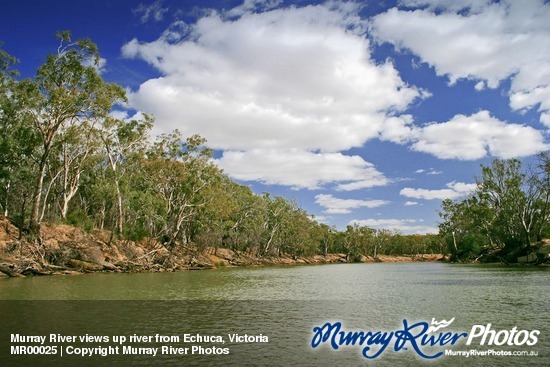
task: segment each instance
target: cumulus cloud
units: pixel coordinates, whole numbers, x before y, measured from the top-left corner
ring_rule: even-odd
[[[412,116],[408,115],[388,118],[384,129],[380,135],[380,139],[404,145],[410,144],[412,150],[431,154],[441,159],[476,160],[489,155],[505,159],[532,155],[550,148],[541,131],[529,126],[505,122],[493,117],[486,109],[471,115],[457,114],[447,122],[433,122],[423,126],[418,126],[413,123]],[[436,175],[442,173],[432,169],[428,171],[422,169],[415,172]],[[548,118],[543,115],[540,119],[545,123],[549,123]]]
[[[167,132],[177,128],[185,135],[199,134],[206,138],[210,147],[224,151],[217,163],[233,178],[312,189],[333,183],[337,190],[347,191],[385,185],[390,181],[362,158],[343,155],[339,152],[364,145],[367,140],[375,138],[409,146],[413,149],[445,159],[477,159],[489,155],[504,158],[529,155],[548,148],[540,132],[529,127],[501,122],[483,111],[471,116],[456,115],[451,121],[418,127],[406,110],[416,100],[429,97],[428,92],[405,83],[390,60],[378,64],[371,57],[366,21],[359,16],[360,5],[352,2],[329,2],[319,5],[279,8],[279,0],[246,0],[241,6],[220,12],[210,11],[193,23],[175,22],[157,39],[149,42],[133,39],[122,47],[123,57],[143,60],[157,70],[161,76],[146,81],[137,89],[128,93],[130,104],[134,109],[152,114],[156,117],[155,133]],[[429,49],[442,48],[457,31],[445,22],[450,19],[462,31],[464,19],[476,15],[472,1],[462,1],[460,6],[472,9],[466,16],[439,9],[449,4],[442,0],[436,6],[426,2],[410,0],[408,6],[424,6],[415,13],[429,24],[433,21],[445,23],[435,35],[436,44],[429,43]],[[431,39],[431,29],[412,38],[414,42],[393,28],[393,22],[413,17],[403,24],[404,28],[416,26],[418,20],[407,12],[394,9],[376,17],[372,24],[377,37],[414,50],[417,42]],[[485,75],[483,69],[455,70],[453,64],[437,71],[453,79],[474,77],[491,87],[511,72],[508,68]],[[533,93],[518,98],[517,106],[526,106],[533,101]],[[485,12],[489,5],[484,5],[475,11]],[[431,62],[431,54],[421,58]],[[162,9],[162,2],[156,2],[157,8]],[[427,25],[420,24],[418,29],[423,30]],[[528,80],[514,74],[518,80]]]
[[[290,186],[299,189],[318,189],[327,184],[338,183],[336,189],[348,191],[359,187],[363,188],[388,185],[389,180],[370,163],[358,156],[347,156],[340,153],[316,153],[300,150],[279,150],[254,149],[246,151],[225,151],[220,159],[214,161],[235,179],[246,181],[258,181],[268,184],[274,184]]]
[[[417,130],[417,141],[412,144],[413,150],[429,153],[441,159],[449,159],[472,160],[483,158],[489,154],[493,156],[506,159],[516,157],[528,156],[539,152],[548,149],[548,145],[544,141],[544,137],[540,131],[528,126],[503,122],[491,116],[488,111],[481,111],[469,116],[457,115],[447,122],[441,123],[433,123]]]
[[[365,219],[363,220],[353,220],[348,223],[351,225],[357,224],[360,226],[365,226],[371,228],[378,229],[382,229],[395,230],[407,234],[415,234],[438,233],[438,228],[424,225],[422,224],[422,220],[412,219]]]
[[[158,0],[149,5],[141,3],[134,9],[132,11],[135,15],[139,16],[142,23],[145,23],[150,20],[156,21],[160,21],[163,19],[164,15],[168,10],[168,8],[163,8],[162,6],[163,0]]]
[[[346,214],[351,213],[351,209],[355,209],[363,207],[370,208],[374,208],[379,207],[385,205],[389,203],[388,201],[380,200],[368,200],[346,199],[337,198],[329,194],[320,194],[315,197],[315,202],[326,209],[323,211],[328,214]]]
[[[377,65],[369,56],[369,42],[364,33],[363,21],[348,9],[318,5],[299,8],[286,8],[257,13],[245,13],[239,18],[229,20],[214,12],[191,25],[176,23],[158,39],[152,42],[141,42],[135,39],[124,45],[121,51],[125,57],[142,59],[159,70],[163,76],[143,83],[138,90],[128,96],[135,107],[155,114],[160,129],[167,130],[178,128],[184,132],[201,133],[212,147],[221,149],[294,148],[334,152],[360,146],[368,139],[376,137],[384,124],[387,110],[404,110],[420,94],[418,90],[405,84],[390,61]]]
[[[404,144],[414,140],[418,133],[418,129],[413,123],[413,115],[405,115],[388,117],[385,122],[384,127],[380,134],[381,140],[390,141],[399,144]]]
[[[380,42],[390,42],[400,49],[408,49],[420,57],[422,61],[434,66],[438,75],[446,75],[452,84],[461,79],[472,79],[481,81],[476,84],[476,90],[497,87],[501,81],[511,78],[510,97],[510,106],[516,110],[532,108],[537,106],[542,113],[550,111],[550,44],[547,40],[550,36],[550,4],[542,0],[530,0],[522,1],[504,0],[499,2],[466,0],[459,1],[437,0],[433,1],[419,0],[400,1],[401,5],[420,8],[411,10],[400,10],[395,8],[374,17],[371,24],[373,33]]]
[[[122,46],[122,55],[127,58],[141,59],[156,69],[161,76],[146,81],[128,95],[131,106],[156,116],[155,134],[178,128],[185,136],[197,133],[206,138],[210,147],[227,151],[219,162],[232,177],[247,177],[273,183],[290,184],[296,187],[317,187],[323,183],[346,181],[338,187],[342,190],[354,190],[388,182],[379,175],[372,181],[372,169],[360,168],[360,180],[344,175],[344,180],[334,180],[325,173],[329,168],[341,173],[357,158],[338,156],[342,166],[335,168],[331,154],[362,146],[367,140],[379,137],[388,118],[405,110],[417,99],[428,97],[427,93],[404,82],[390,60],[378,64],[371,57],[369,40],[366,36],[366,22],[358,15],[359,5],[352,3],[330,2],[320,5],[271,9],[278,1],[245,1],[242,6],[222,12],[211,12],[191,24],[176,22],[155,41],[145,42],[135,39]],[[274,150],[285,152],[284,156],[300,161],[307,153],[320,171],[301,170],[292,162],[282,162],[286,170],[279,178],[266,171],[280,172],[282,167],[266,167],[270,161],[280,163],[279,159],[271,159]],[[388,131],[388,138],[398,139],[399,131],[393,135]],[[267,156],[267,161],[258,160],[259,155]],[[322,161],[330,165],[324,168],[318,166]],[[299,152],[291,156],[290,151]]]
[[[404,188],[400,191],[400,195],[410,198],[419,199],[432,200],[436,199],[440,200],[449,199],[455,199],[467,195],[471,192],[476,189],[476,184],[469,184],[461,182],[454,182],[454,181],[447,184],[447,189],[434,189],[436,190],[413,188]]]

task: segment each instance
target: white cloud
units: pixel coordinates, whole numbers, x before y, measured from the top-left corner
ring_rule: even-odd
[[[374,208],[379,207],[385,205],[389,203],[388,201],[380,200],[368,200],[346,199],[337,198],[329,194],[320,194],[315,197],[315,202],[321,206],[325,208],[324,213],[331,214],[346,214],[351,213],[351,209],[355,209],[363,207],[370,208]]]
[[[314,215],[316,216],[312,216],[312,219],[317,222],[321,224],[330,224],[329,221],[332,218],[328,216],[318,215]]]
[[[431,190],[427,189],[409,188],[404,188],[400,191],[400,195],[410,198],[419,199],[432,200],[436,199],[440,200],[449,199],[455,199],[467,195],[471,192],[476,189],[476,184],[470,184],[459,182],[454,182],[454,181],[447,184],[447,189],[439,189]]]
[[[390,141],[399,144],[404,144],[413,140],[414,140],[419,130],[414,126],[413,121],[413,115],[403,115],[401,116],[396,116],[388,117],[385,122],[384,127],[380,134],[380,140]]]
[[[481,111],[470,116],[456,115],[449,121],[442,123],[433,123],[422,128],[417,128],[417,141],[412,144],[412,149],[418,151],[432,154],[438,158],[445,159],[473,160],[482,158],[489,155],[506,159],[531,155],[550,148],[544,141],[544,137],[540,131],[528,126],[503,122],[491,116],[488,111]]]
[[[100,75],[105,73],[106,69],[107,61],[107,59],[100,57],[97,63],[91,58],[86,58],[83,63],[84,66],[89,67],[93,67]]]
[[[428,169],[430,170],[422,169],[418,169],[414,172],[418,174],[424,173],[427,175],[439,175],[443,173],[442,171],[438,171],[433,168]]]
[[[129,118],[128,112],[126,111],[115,109],[110,112],[109,115],[110,116],[113,118],[121,120],[125,120]]]
[[[417,234],[434,233],[438,233],[438,228],[429,226],[423,225],[421,220],[411,219],[367,219],[363,220],[353,220],[349,222],[350,225],[357,224],[360,226],[365,226],[370,228],[379,229],[383,229],[396,230],[406,234]]]
[[[222,157],[215,162],[233,178],[245,181],[258,181],[268,184],[276,184],[290,186],[299,189],[318,189],[324,185],[336,183],[339,190],[351,190],[360,187],[386,186],[390,181],[370,163],[358,156],[347,156],[340,153],[314,153],[302,150],[256,149],[247,151],[225,151]]]
[[[418,202],[412,201],[407,201],[402,205],[407,206],[415,206],[419,204]]]
[[[269,157],[274,150],[298,151],[301,158],[307,152],[316,152],[315,162],[326,162],[330,166],[320,168],[322,172],[331,169],[341,172],[349,166],[350,159],[338,159],[342,166],[334,167],[327,155],[363,145],[367,140],[378,137],[383,130],[388,116],[403,111],[418,98],[426,98],[428,94],[404,83],[391,61],[376,64],[371,58],[365,23],[357,14],[359,6],[352,3],[328,2],[322,5],[283,8],[261,11],[278,3],[270,1],[246,1],[238,10],[221,13],[211,12],[192,24],[176,22],[155,41],[145,43],[135,39],[122,46],[123,57],[142,59],[158,70],[162,76],[144,82],[138,89],[128,94],[131,106],[156,117],[155,134],[178,128],[185,136],[197,133],[206,138],[210,147],[230,151],[220,161],[232,177],[256,178],[268,182],[289,183],[297,187],[316,187],[325,182],[342,182],[339,190],[354,190],[388,182],[380,175],[372,182],[373,176],[362,168],[358,179],[345,174],[342,181],[314,173],[309,176],[291,162],[281,162],[296,177],[276,177],[265,170],[265,162],[255,158],[261,149]]]
[[[160,21],[163,19],[164,15],[168,10],[168,8],[163,8],[162,6],[163,0],[158,0],[150,5],[143,4],[143,3],[139,4],[137,8],[133,9],[132,11],[135,15],[140,16],[140,20],[143,24],[150,20],[156,21]]]
[[[372,31],[378,40],[393,43],[397,48],[410,50],[420,57],[422,61],[434,66],[437,74],[447,76],[452,84],[462,78],[478,80],[484,84],[476,83],[476,90],[497,87],[501,81],[511,78],[510,105],[513,109],[524,109],[538,106],[542,113],[550,110],[550,24],[550,5],[542,0],[527,0],[523,1],[505,0],[495,3],[488,1],[479,2],[471,0],[456,1],[438,0],[434,1],[416,0],[404,0],[400,4],[414,7],[419,6],[423,9],[406,11],[395,8],[374,17],[372,23]]]
[[[239,17],[247,13],[251,12],[255,12],[269,10],[275,8],[281,4],[282,0],[244,0],[242,4],[225,12],[224,15],[228,17]]]
[[[125,57],[142,59],[159,70],[163,76],[144,82],[129,98],[133,105],[156,116],[158,129],[165,131],[179,128],[184,133],[198,133],[204,136],[213,148],[243,150],[261,148],[293,148],[333,152],[361,146],[366,140],[376,137],[382,129],[388,111],[403,110],[421,94],[418,90],[405,84],[390,61],[377,65],[370,58],[368,40],[365,36],[363,22],[351,9],[318,5],[299,8],[278,9],[260,13],[245,13],[237,19],[228,20],[218,13],[211,13],[191,25],[176,23],[156,41],[143,43],[135,39],[123,46],[122,52]]]
[[[480,81],[477,83],[476,84],[474,88],[478,91],[484,90],[486,87],[486,85],[484,81]]]
[[[431,154],[441,159],[476,160],[490,155],[505,159],[532,155],[550,148],[549,144],[545,143],[545,138],[542,131],[528,126],[504,122],[490,115],[489,111],[483,110],[469,116],[458,114],[448,121],[439,123],[433,122],[421,127],[414,124],[411,114],[387,118],[383,129],[380,134],[380,139],[404,145],[410,144],[412,150]],[[423,169],[418,169],[416,173],[426,173],[432,175],[443,173],[432,169],[427,172]],[[541,121],[546,124],[548,119],[544,113],[541,117]]]

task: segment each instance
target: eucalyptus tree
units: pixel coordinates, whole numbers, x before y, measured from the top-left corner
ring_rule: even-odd
[[[102,119],[102,123],[96,128],[102,142],[103,153],[107,164],[111,171],[116,197],[116,207],[117,211],[116,218],[115,230],[120,236],[123,232],[124,212],[122,181],[128,173],[132,171],[132,164],[139,165],[139,161],[146,153],[149,133],[153,125],[153,118],[144,114],[142,118],[127,121],[108,116]]]
[[[36,180],[33,194],[30,227],[32,231],[36,231],[39,227],[44,181],[47,170],[48,161],[51,152],[59,137],[60,133],[74,125],[100,117],[106,116],[112,108],[114,103],[125,98],[123,89],[118,85],[106,83],[99,74],[97,69],[100,62],[100,56],[96,45],[88,39],[77,40],[73,42],[69,32],[65,31],[56,35],[60,42],[56,53],[48,55],[44,64],[40,66],[34,79],[21,81],[18,89],[19,97],[23,102],[23,116],[31,120],[40,141],[41,148],[37,158],[38,162]]]
[[[457,202],[449,200],[443,201],[441,216],[443,221],[440,225],[440,233],[452,241],[452,253],[460,257],[475,255],[483,248],[487,250],[501,252],[502,255],[512,258],[522,252],[528,251],[533,240],[542,238],[549,225],[549,198],[550,172],[548,158],[548,153],[541,153],[535,170],[530,173],[524,172],[520,161],[515,159],[505,160],[495,159],[490,166],[481,166],[481,176],[476,180],[477,189],[465,199]]]
[[[196,218],[194,228],[193,241],[202,247],[213,247],[216,251],[220,247],[232,247],[232,240],[230,235],[231,229],[235,224],[233,220],[239,209],[236,195],[234,191],[236,184],[221,173],[212,175],[210,182],[202,191],[201,195],[204,199],[204,205]]]
[[[316,243],[317,247],[317,251],[314,252],[322,254],[325,256],[330,252],[338,250],[334,248],[335,242],[335,235],[337,232],[336,228],[326,225],[328,224],[320,223],[316,222],[314,216],[311,217],[312,225],[309,230],[312,240]]]
[[[283,239],[282,233],[286,225],[285,216],[285,212],[289,210],[289,206],[287,202],[283,197],[277,196],[273,197],[268,193],[264,193],[262,197],[265,204],[265,213],[263,226],[264,232],[263,247],[260,252],[261,255],[272,254],[278,255],[281,247],[281,243]]]
[[[487,206],[489,210],[485,211],[486,215],[492,217],[492,236],[505,246],[513,247],[530,246],[533,226],[537,212],[535,196],[526,183],[526,175],[521,170],[521,162],[515,159],[507,160],[495,159],[491,166],[482,166],[481,176],[477,181],[478,187],[474,196],[479,200],[479,204]]]
[[[546,151],[541,153],[537,156],[538,160],[534,168],[529,176],[528,183],[535,198],[536,212],[537,215],[535,219],[534,230],[537,241],[541,241],[544,235],[550,235],[550,152]]]
[[[172,134],[160,136],[150,150],[145,165],[146,170],[149,174],[152,187],[158,194],[159,199],[163,207],[164,222],[159,232],[165,241],[173,245],[178,241],[185,243],[189,242],[194,232],[198,232],[203,224],[199,222],[205,218],[200,217],[209,201],[214,201],[215,197],[210,197],[215,191],[207,191],[220,177],[221,172],[211,161],[212,151],[204,147],[205,141],[202,137],[195,135],[184,140],[176,130]]]
[[[268,203],[265,198],[254,194],[250,187],[236,184],[232,182],[230,191],[234,202],[237,206],[230,218],[229,226],[227,230],[227,241],[232,249],[254,253],[259,253],[262,243],[267,224],[268,209],[267,208]]]
[[[18,130],[16,114],[17,109],[13,99],[13,89],[15,82],[14,78],[17,74],[17,71],[13,69],[13,65],[18,61],[0,48],[0,128],[3,132],[0,136],[0,167],[1,197],[0,204],[4,216],[8,216],[10,205],[10,190],[12,186],[12,175],[14,171],[14,166],[17,161],[19,143],[17,138],[13,134]]]
[[[76,129],[73,134],[68,133],[64,140],[63,151],[63,182],[62,186],[63,192],[61,208],[61,215],[66,220],[69,207],[69,203],[75,195],[80,185],[80,177],[90,156],[92,156],[98,148],[97,134],[95,134],[94,121],[90,121],[80,126],[80,129]]]
[[[373,230],[372,235],[372,245],[373,257],[377,257],[379,253],[384,251],[391,241],[393,236],[394,236],[390,230],[386,229],[376,229],[378,230]]]
[[[343,246],[348,259],[352,261],[360,261],[362,256],[368,254],[372,249],[372,241],[375,230],[365,226],[360,226],[357,222],[352,225],[348,225],[343,235]]]

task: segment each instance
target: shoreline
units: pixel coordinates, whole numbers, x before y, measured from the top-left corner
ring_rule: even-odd
[[[323,255],[301,256],[292,256],[284,253],[279,256],[262,256],[224,248],[208,248],[201,250],[194,248],[181,246],[173,248],[153,240],[135,241],[113,238],[111,233],[106,231],[95,231],[88,233],[79,228],[64,224],[56,225],[44,223],[41,227],[40,237],[34,240],[23,234],[6,218],[0,218],[0,277],[20,277],[44,275],[65,275],[102,272],[123,273],[154,272],[167,272],[239,267],[355,263],[348,260],[346,254],[340,253]],[[380,255],[376,257],[364,256],[359,263],[392,262],[426,262],[444,261],[448,258],[441,254],[420,254],[416,255]]]

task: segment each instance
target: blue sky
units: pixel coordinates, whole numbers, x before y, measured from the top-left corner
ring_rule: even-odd
[[[215,151],[215,162],[237,181],[251,186],[256,193],[268,192],[294,199],[320,221],[342,228],[355,222],[375,228],[391,228],[406,233],[435,232],[442,198],[460,199],[472,190],[481,164],[489,164],[495,158],[519,158],[528,164],[536,153],[550,148],[550,4],[544,1],[414,0],[376,2],[247,0],[243,1],[61,1],[4,1],[0,6],[0,38],[7,52],[20,59],[19,69],[23,77],[32,77],[47,53],[56,52],[55,31],[70,30],[75,38],[88,37],[98,44],[103,59],[102,74],[105,79],[123,85],[128,91],[130,110],[117,112],[123,119],[142,112],[156,116],[155,134],[178,129],[187,135],[201,133]]]

